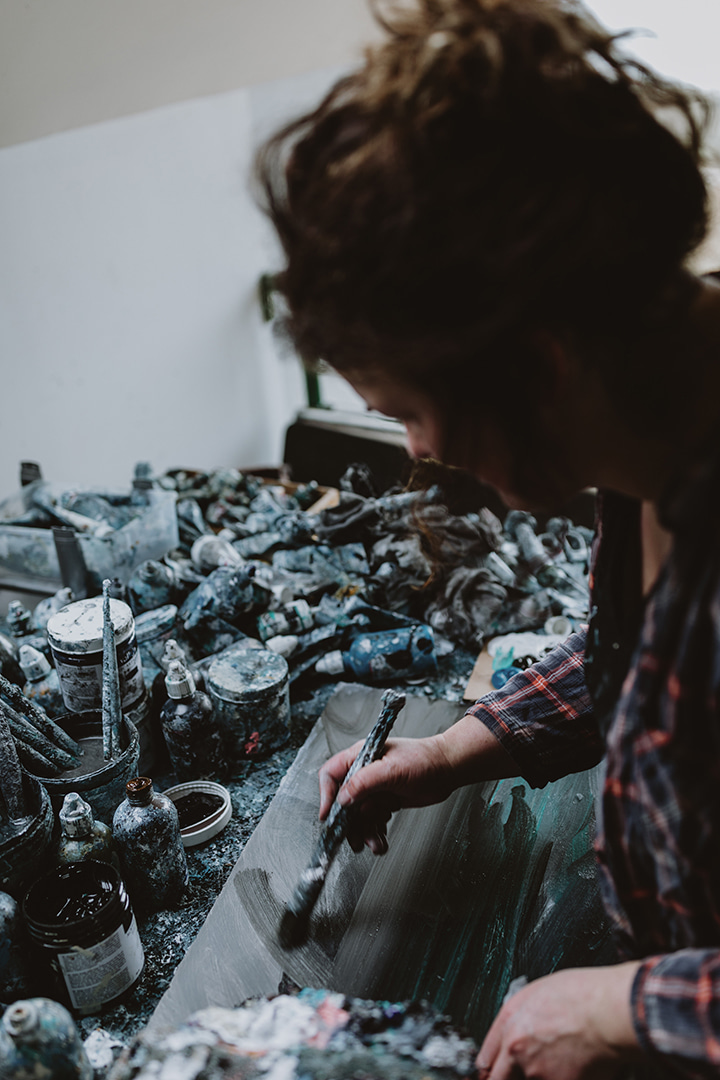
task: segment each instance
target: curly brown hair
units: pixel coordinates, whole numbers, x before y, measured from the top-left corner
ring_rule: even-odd
[[[440,396],[447,408],[462,408],[473,388],[531,387],[538,360],[528,344],[539,329],[570,336],[578,342],[626,343],[670,308],[684,260],[706,233],[706,190],[699,166],[708,108],[699,93],[671,84],[619,50],[618,41],[577,4],[551,0],[413,0],[376,9],[388,38],[367,51],[363,67],[339,81],[315,110],[286,127],[262,149],[257,164],[266,206],[282,243],[288,264],[277,280],[289,307],[288,330],[305,360],[321,357],[342,373],[376,365]],[[608,378],[626,380],[626,356],[620,365]]]

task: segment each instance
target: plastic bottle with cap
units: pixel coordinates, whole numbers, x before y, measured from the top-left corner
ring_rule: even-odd
[[[34,627],[31,612],[19,601],[10,601],[6,617],[6,625],[9,633],[18,645],[27,644],[47,655],[49,647],[45,634],[41,631],[37,631]]]
[[[92,808],[77,792],[70,792],[65,796],[63,804],[59,812],[59,817],[62,833],[56,853],[56,861],[60,866],[92,859],[112,864],[119,871],[120,867],[112,837],[112,831],[108,825],[94,819]]]
[[[165,680],[168,697],[160,712],[161,727],[173,768],[180,782],[198,779],[221,779],[224,772],[224,758],[222,738],[209,695],[196,689],[193,675],[180,660],[171,660]]]
[[[21,644],[18,655],[20,666],[26,679],[23,689],[24,696],[39,705],[51,719],[59,716],[67,712],[64,702],[57,671],[49,663],[45,655],[31,645]]]
[[[316,672],[329,675],[352,674],[369,681],[384,682],[391,679],[421,677],[429,674],[438,669],[432,628],[423,624],[410,627],[364,634],[355,638],[347,651],[335,650],[320,658],[315,666]]]

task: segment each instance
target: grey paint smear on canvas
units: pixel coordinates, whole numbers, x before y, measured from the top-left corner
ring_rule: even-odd
[[[150,1021],[158,1030],[178,1024],[193,1010],[214,1004],[233,1006],[248,998],[276,993],[284,972],[300,985],[326,987],[359,997],[393,1000],[425,998],[481,1039],[513,978],[522,973],[532,978],[562,966],[608,962],[615,959],[599,897],[591,847],[597,771],[573,775],[537,791],[516,779],[463,788],[440,806],[396,813],[389,827],[390,853],[377,859],[367,851],[356,857],[347,846],[337,857],[311,921],[309,940],[300,948],[285,952],[277,943],[277,929],[284,907],[319,835],[317,769],[329,755],[363,737],[377,718],[382,690],[341,684],[292,766]],[[409,696],[393,734],[427,736],[446,728],[464,713],[461,705]]]

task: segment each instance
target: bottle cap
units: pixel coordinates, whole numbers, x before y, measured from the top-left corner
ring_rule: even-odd
[[[51,667],[47,659],[43,653],[29,645],[21,645],[19,649],[19,662],[23,672],[29,681],[36,681],[45,677],[50,673]]]
[[[160,660],[161,666],[166,673],[169,669],[171,661],[177,660],[186,665],[186,655],[184,650],[177,642],[174,638],[170,638],[165,643],[164,650]]]
[[[184,665],[180,660],[175,659],[170,662],[167,674],[165,677],[165,682],[168,694],[171,699],[180,699],[191,697],[195,691],[195,683],[192,674]]]
[[[63,831],[67,837],[81,837],[86,836],[91,832],[93,825],[93,815],[91,806],[76,792],[70,792],[65,796],[63,804],[59,812],[59,817]]]
[[[345,668],[341,650],[334,650],[319,659],[315,666],[316,672],[323,674],[334,675],[341,674]]]
[[[265,641],[265,647],[269,650],[279,655],[286,657],[290,656],[298,646],[299,638],[295,635],[277,635]]]

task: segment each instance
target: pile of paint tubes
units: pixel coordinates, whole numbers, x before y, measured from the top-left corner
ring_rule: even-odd
[[[456,644],[475,650],[491,635],[541,627],[558,616],[569,631],[586,614],[589,532],[554,518],[540,534],[532,517],[513,511],[503,524],[485,509],[458,517],[447,512],[438,489],[373,495],[361,470],[350,470],[334,506],[317,510],[317,484],[292,490],[226,468],[211,474],[172,473],[143,482],[177,491],[179,548],[136,567],[127,581],[105,581],[103,595],[74,599],[67,587],[37,605],[33,614],[14,602],[0,631],[0,734],[15,761],[0,776],[0,904],[14,947],[0,966],[0,993],[5,1001],[35,987],[23,962],[26,939],[44,956],[57,999],[79,1013],[92,1011],[132,990],[143,967],[143,954],[133,910],[148,911],[180,901],[189,879],[176,808],[148,779],[167,760],[179,781],[223,780],[285,744],[290,733],[290,691],[299,696],[322,681],[353,678],[380,685],[427,680]],[[25,877],[7,873],[2,844],[28,821],[37,822],[35,848],[56,864],[47,874],[28,876],[43,860],[27,860]],[[441,572],[434,565],[422,537],[430,529],[439,543]],[[29,1020],[10,1016],[17,1029],[31,1030],[44,1006],[29,1004]],[[89,497],[80,504],[87,517],[105,510]]]

